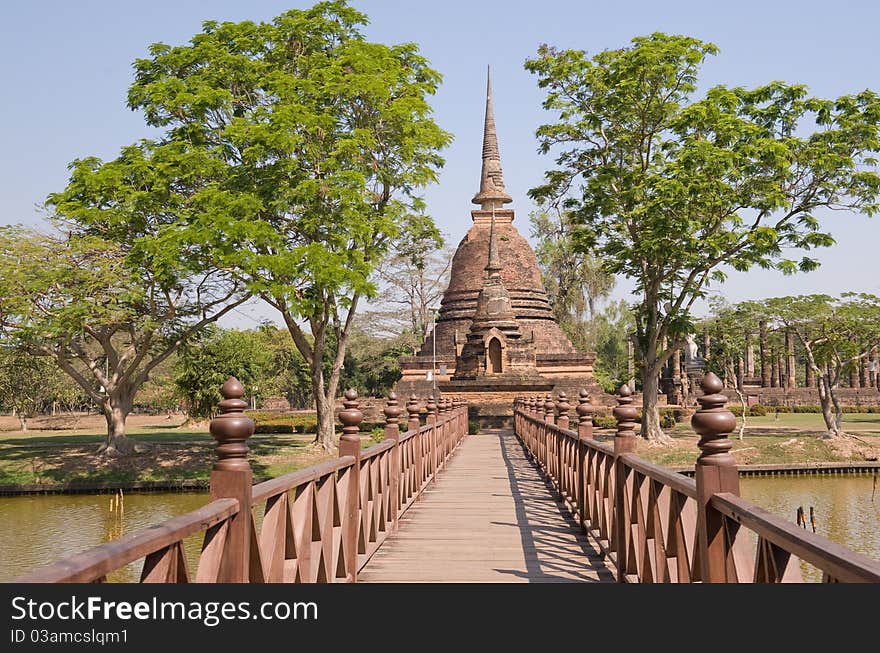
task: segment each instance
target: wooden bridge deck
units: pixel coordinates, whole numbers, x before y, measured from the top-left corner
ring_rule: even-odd
[[[528,460],[522,446],[512,431],[489,431],[473,436],[467,436],[436,480],[401,519],[398,531],[385,542],[358,576],[358,582],[613,582],[612,574],[595,547],[577,527],[533,463]]]

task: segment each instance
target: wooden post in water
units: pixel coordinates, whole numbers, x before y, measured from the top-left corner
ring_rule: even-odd
[[[359,410],[357,392],[353,389],[349,389],[344,393],[343,408],[338,417],[343,426],[343,432],[339,442],[339,456],[353,456],[355,460],[351,467],[347,469],[346,493],[342,521],[342,543],[347,582],[356,582],[358,562],[358,536],[360,517],[360,482],[361,444],[359,426],[363,419],[363,413]]]
[[[398,404],[396,392],[391,391],[383,411],[386,419],[384,431],[384,438],[394,440],[394,446],[391,452],[388,471],[389,477],[389,494],[388,517],[392,522],[389,532],[397,530],[400,494],[401,451],[399,446],[400,434],[399,420],[402,410]]]
[[[691,418],[692,427],[701,438],[698,444],[701,451],[695,466],[695,478],[697,491],[698,513],[697,524],[701,566],[701,579],[705,582],[724,583],[727,579],[727,557],[723,516],[711,507],[710,500],[714,494],[723,492],[739,495],[739,481],[736,463],[730,452],[733,443],[726,437],[736,428],[736,417],[724,407],[728,399],[721,393],[722,384],[716,375],[710,372],[703,377],[701,385],[704,394],[697,399],[701,407]]]
[[[251,492],[254,477],[247,456],[248,450],[247,441],[254,433],[255,425],[252,419],[243,414],[248,404],[242,399],[245,391],[241,383],[234,377],[229,377],[220,390],[223,399],[219,403],[219,415],[210,422],[210,432],[217,442],[216,452],[217,456],[210,478],[210,492],[212,500],[223,498],[235,498],[239,504],[238,512],[230,522],[217,582],[246,583],[250,580],[251,543],[252,539]]]
[[[626,470],[620,456],[626,453],[635,452],[637,445],[635,429],[638,411],[633,404],[632,392],[627,384],[622,384],[619,389],[618,406],[613,409],[613,414],[617,422],[617,429],[614,439],[614,489],[615,493],[614,546],[616,552],[617,582],[624,582],[627,571],[627,544],[630,525],[628,505],[625,498]]]

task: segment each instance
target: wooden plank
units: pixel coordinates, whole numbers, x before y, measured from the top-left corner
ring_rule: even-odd
[[[597,546],[579,529],[560,498],[552,492],[511,431],[487,431],[475,436],[467,436],[455,454],[449,458],[436,480],[400,519],[398,531],[389,537],[359,574],[358,582],[613,582],[612,572],[601,557]]]

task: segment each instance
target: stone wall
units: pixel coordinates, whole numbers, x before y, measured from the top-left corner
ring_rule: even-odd
[[[760,404],[766,406],[801,406],[808,405],[812,406],[821,404],[817,388],[754,388],[746,387],[743,394],[746,396],[748,405]],[[838,388],[836,393],[842,406],[880,406],[880,390],[873,388]],[[739,403],[739,399],[734,389],[724,389],[723,393],[730,398],[732,402]]]

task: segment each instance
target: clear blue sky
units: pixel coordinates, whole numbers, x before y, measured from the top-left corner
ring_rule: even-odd
[[[626,45],[633,36],[658,31],[686,34],[716,43],[722,51],[704,66],[700,84],[754,85],[775,79],[807,84],[816,95],[831,97],[868,88],[880,89],[880,4],[866,2],[761,1],[704,2],[469,1],[353,0],[351,4],[369,16],[368,38],[385,43],[414,41],[445,79],[433,103],[440,126],[455,134],[439,184],[425,192],[430,212],[453,241],[458,242],[470,225],[470,200],[478,186],[486,64],[492,65],[496,118],[506,182],[514,201],[519,229],[528,236],[528,188],[537,184],[551,161],[537,153],[533,130],[545,120],[535,79],[522,66],[542,42],[594,52]],[[150,42],[183,43],[199,30],[202,20],[267,20],[290,8],[311,6],[311,2],[264,0],[152,0],[148,2],[96,0],[54,1],[2,2],[0,22],[5,27],[0,46],[0,72],[4,90],[0,113],[2,223],[38,223],[41,217],[33,207],[66,183],[68,162],[89,154],[111,159],[121,146],[150,134],[140,116],[125,108],[125,94],[132,77],[131,61],[145,55]],[[814,273],[785,278],[774,272],[735,273],[721,290],[732,300],[809,292],[867,291],[880,294],[880,217],[836,214],[827,218],[839,245],[818,254],[824,265]],[[621,280],[614,296],[628,297],[629,284]],[[263,308],[245,308],[253,317],[272,314]],[[240,314],[233,321],[245,326],[252,323]]]

